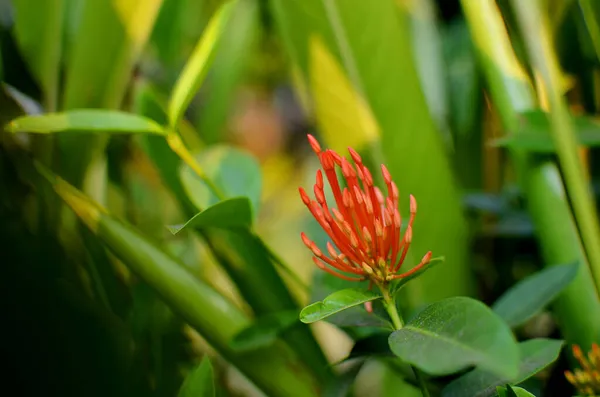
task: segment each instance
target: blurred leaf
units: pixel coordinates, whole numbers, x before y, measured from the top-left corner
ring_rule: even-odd
[[[379,128],[368,103],[355,90],[342,68],[329,51],[321,38],[317,36],[312,36],[309,41],[310,58],[311,62],[309,68],[310,84],[314,102],[314,108],[321,131],[325,135],[332,149],[342,152],[347,146],[356,147],[362,147],[376,140],[379,134]],[[339,131],[345,131],[341,135]]]
[[[522,325],[542,310],[558,296],[574,279],[578,275],[579,264],[569,264],[567,265],[561,265],[551,266],[521,281],[514,285],[497,300],[492,307],[495,313],[506,321],[510,327],[516,327]]]
[[[207,99],[200,110],[195,123],[200,134],[208,144],[217,142],[221,136],[231,110],[232,103],[245,72],[248,68],[248,64],[258,42],[261,27],[260,22],[259,2],[254,0],[237,1],[227,28],[223,33],[216,51],[216,55],[208,76],[207,89],[203,91]]]
[[[123,99],[131,78],[134,66],[138,61],[153,26],[155,19],[162,4],[162,0],[88,0],[83,2],[73,2],[77,6],[66,7],[68,12],[74,12],[73,29],[69,33],[69,46],[64,50],[68,52],[65,77],[65,85],[62,97],[62,110],[82,108],[104,108],[115,109],[121,107]],[[89,164],[104,154],[104,148],[109,138],[104,135],[80,134],[59,135],[60,163],[61,175],[65,176],[67,180],[79,186],[83,183]]]
[[[390,336],[389,341],[391,350],[404,361],[414,365],[432,375],[440,376],[452,374],[472,366],[486,370],[498,375],[512,379],[518,374],[519,364],[519,352],[517,343],[511,331],[505,323],[481,302],[465,297],[453,297],[429,305],[401,329],[393,332]]]
[[[261,188],[262,182],[260,168],[254,157],[250,154],[236,148],[223,145],[215,145],[201,152],[194,157],[210,180],[228,197],[245,196],[250,200],[255,214],[257,214],[260,202]],[[219,200],[212,191],[196,174],[189,166],[183,165],[178,172],[189,199],[200,209],[219,203]]]
[[[115,133],[142,133],[164,135],[165,133],[162,127],[153,121],[144,117],[124,112],[107,110],[93,109],[83,109],[79,110],[74,110],[61,113],[50,113],[39,115],[20,117],[11,121],[6,127],[7,131],[15,133],[19,132],[42,133],[67,132],[78,133],[94,131],[98,132]]]
[[[209,227],[226,228],[250,228],[252,224],[252,211],[250,201],[245,197],[241,197],[225,200],[207,208],[199,213],[182,225],[168,226],[171,233],[176,234],[183,230],[191,227],[200,229]]]
[[[236,351],[244,351],[253,350],[273,344],[282,333],[299,321],[297,309],[292,311],[286,311],[267,314],[260,317],[248,327],[244,329],[234,336],[230,343],[231,348]]]
[[[535,397],[535,396],[524,389],[523,389],[519,387],[512,387],[508,385],[505,387],[498,386],[496,390],[499,396],[500,397]]]
[[[494,395],[497,387],[508,383],[517,384],[521,383],[542,370],[552,363],[558,358],[564,342],[559,340],[541,339],[532,339],[519,344],[521,362],[518,375],[512,379],[502,378],[480,369],[476,369],[464,375],[453,381],[444,388],[442,393],[442,397],[486,397]]]
[[[209,359],[206,355],[199,365],[190,372],[186,378],[178,394],[178,397],[215,397],[215,391],[213,369]]]
[[[44,167],[37,165],[38,170],[51,185],[55,191],[76,214],[81,221],[125,264],[143,280],[153,287],[173,311],[177,313],[199,332],[206,341],[268,395],[281,396],[318,396],[315,380],[311,372],[291,349],[281,343],[252,352],[238,353],[230,349],[229,342],[235,334],[248,325],[248,319],[238,308],[208,285],[202,282],[169,255],[149,241],[133,227],[112,217],[101,207],[81,192],[60,178],[49,173]]]
[[[448,128],[449,104],[447,88],[447,79],[445,73],[447,66],[443,56],[441,28],[436,15],[436,2],[432,0],[422,0],[418,1],[395,1],[402,13],[401,17],[409,19],[412,52],[419,77],[421,86],[426,99],[428,108],[434,119],[440,132],[444,134],[450,144],[451,143]],[[460,102],[465,102],[463,97]]]
[[[395,282],[391,285],[391,293],[394,294],[396,293],[409,282],[417,278],[432,268],[445,261],[445,257],[437,257],[431,259],[429,263],[420,269],[410,275],[400,279]]]
[[[518,130],[513,131],[508,136],[492,141],[492,146],[506,147],[544,153],[554,153],[556,150],[551,136],[549,133],[551,126],[546,113],[541,111],[522,112],[519,116]],[[589,117],[573,117],[573,121],[577,136],[580,145],[593,147],[600,146],[600,122]]]
[[[346,289],[334,293],[330,295],[321,302],[316,302],[302,309],[300,316],[300,320],[305,323],[311,323],[322,320],[327,317],[351,307],[355,306],[381,298],[380,294],[376,292],[360,289]]]
[[[201,85],[212,63],[218,43],[226,28],[237,0],[231,0],[224,3],[212,18],[182,72],[172,92],[168,109],[168,117],[170,126],[174,128],[182,117],[187,107]]]
[[[45,0],[34,2],[27,0],[14,0],[15,14],[15,35],[21,51],[38,82],[43,88],[45,100],[44,100],[46,111],[55,111],[57,106],[59,83],[59,70],[61,57],[63,29],[64,9],[65,4],[64,0]]]

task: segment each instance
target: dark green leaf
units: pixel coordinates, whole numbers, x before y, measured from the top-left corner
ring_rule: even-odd
[[[483,303],[467,297],[453,297],[429,305],[401,329],[391,334],[389,341],[391,350],[404,361],[412,364],[433,375],[448,375],[474,366],[511,379],[518,375],[519,363],[519,352],[517,343],[509,327]]]
[[[357,340],[352,349],[347,359],[359,358],[359,357],[382,356],[394,356],[390,349],[388,341],[389,336],[389,332],[387,333],[379,333],[368,336],[368,337]]]
[[[287,311],[267,314],[259,318],[252,324],[235,335],[230,344],[232,349],[238,351],[247,351],[271,345],[277,339],[281,333],[295,324],[299,321],[297,310]]]
[[[262,182],[260,168],[254,157],[248,153],[235,148],[223,145],[216,145],[205,150],[194,157],[210,180],[229,198],[243,196],[248,197],[251,202],[255,215],[259,206]],[[214,195],[212,191],[186,164],[180,168],[180,177],[189,199],[193,202],[196,207],[202,209],[218,203],[219,199]]]
[[[381,298],[381,295],[377,292],[370,291],[359,289],[346,289],[334,293],[330,295],[321,302],[316,302],[304,308],[300,314],[300,320],[305,323],[312,323],[323,319],[348,308]]]
[[[578,264],[562,265],[552,266],[524,279],[512,287],[496,301],[492,307],[495,313],[501,317],[512,327],[516,327],[523,324],[539,312],[559,295],[562,291],[575,277],[578,271]]]
[[[519,126],[507,136],[493,141],[491,145],[496,146],[523,149],[535,152],[546,153],[551,153],[555,152],[554,144],[551,137],[550,132],[551,127],[546,113],[542,111],[529,111],[519,114]],[[589,117],[574,117],[572,118],[575,129],[576,136],[580,145],[593,147],[600,146],[600,122]]]
[[[445,261],[445,257],[437,257],[430,260],[428,264],[409,276],[404,278],[399,279],[392,287],[392,293],[394,294],[397,292],[410,281],[420,276],[433,267]]]
[[[563,345],[563,341],[546,339],[532,339],[519,344],[521,361],[518,376],[513,379],[502,378],[480,369],[476,369],[458,378],[446,386],[442,393],[442,397],[485,397],[494,395],[497,386],[504,385],[508,383],[519,384],[537,373],[549,365],[557,359]]]
[[[239,197],[225,200],[207,208],[196,215],[182,225],[167,226],[171,233],[176,234],[183,230],[191,227],[200,229],[209,227],[226,228],[249,228],[252,223],[252,211],[250,201],[245,197]]]
[[[68,132],[89,132],[94,131],[114,133],[140,133],[165,135],[165,133],[162,127],[153,121],[144,117],[119,111],[92,109],[82,109],[59,113],[51,113],[40,115],[20,117],[11,121],[6,127],[7,131],[15,133],[20,132],[41,133]]]
[[[186,378],[178,394],[178,397],[215,397],[215,390],[213,376],[213,369],[209,359],[205,356],[200,364],[189,373]]]

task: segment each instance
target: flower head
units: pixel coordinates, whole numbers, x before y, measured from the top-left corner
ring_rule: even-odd
[[[348,147],[353,164],[332,150],[322,150],[318,142],[311,134],[307,136],[313,150],[318,156],[323,169],[317,171],[314,192],[316,200],[312,200],[303,188],[299,188],[301,198],[312,214],[331,239],[327,244],[326,254],[302,232],[301,236],[304,243],[312,252],[315,264],[324,271],[343,279],[353,281],[369,280],[378,285],[384,285],[392,280],[409,276],[427,264],[431,257],[431,252],[427,253],[418,265],[406,273],[398,274],[405,258],[412,240],[412,227],[418,206],[414,197],[410,195],[410,215],[408,226],[402,236],[401,229],[401,217],[398,209],[399,197],[398,189],[386,167],[382,164],[381,169],[387,190],[387,197],[380,189],[374,185],[372,175],[357,152]],[[337,208],[329,205],[325,197],[323,172],[331,188]],[[340,169],[346,186],[342,188],[337,178],[336,169]]]
[[[600,349],[598,345],[594,343],[591,350],[586,357],[579,346],[575,345],[573,347],[573,355],[580,362],[581,369],[577,369],[573,372],[569,371],[565,371],[565,376],[570,383],[574,385],[580,394],[585,395],[593,396],[600,393]]]

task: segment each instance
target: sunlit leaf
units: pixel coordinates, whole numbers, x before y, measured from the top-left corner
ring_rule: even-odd
[[[222,5],[212,18],[188,61],[180,75],[178,80],[173,90],[168,108],[168,114],[169,124],[174,127],[182,116],[193,97],[201,85],[209,70],[213,60],[219,40],[226,27],[237,0],[230,0]]]
[[[535,397],[535,396],[524,389],[519,387],[513,387],[509,385],[505,387],[498,386],[496,392],[497,392],[499,397]]]
[[[563,341],[546,339],[534,339],[519,343],[520,355],[521,359],[518,376],[512,379],[502,378],[480,369],[476,369],[464,375],[453,381],[445,387],[442,393],[442,397],[486,397],[494,395],[497,387],[508,383],[515,384],[521,383],[545,368],[557,359],[563,346]]]
[[[550,303],[571,283],[578,273],[579,264],[563,265],[551,266],[521,281],[514,285],[497,300],[492,307],[495,313],[505,320],[509,326],[514,327],[522,325],[543,309]]]
[[[82,109],[80,110],[74,110],[61,113],[51,113],[39,115],[20,117],[11,121],[6,127],[7,130],[14,133],[19,132],[42,133],[67,132],[91,132],[122,133],[140,133],[164,135],[165,133],[162,127],[150,119],[137,115],[119,111],[94,109]]]
[[[312,323],[323,319],[334,314],[349,308],[371,301],[381,298],[380,294],[376,292],[360,289],[346,289],[334,293],[330,295],[322,301],[314,303],[304,308],[300,314],[300,320],[305,323]]]
[[[422,311],[401,329],[391,334],[389,341],[391,350],[405,362],[411,363],[429,374],[438,376],[447,375],[475,366],[512,380],[518,373],[519,363],[519,350],[515,339],[510,329],[503,321],[481,302],[465,297],[453,297],[431,304]]]

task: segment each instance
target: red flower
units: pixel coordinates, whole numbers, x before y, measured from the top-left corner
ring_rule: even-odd
[[[401,218],[398,208],[399,192],[385,165],[381,166],[383,177],[387,187],[387,197],[374,185],[371,173],[363,163],[359,154],[350,147],[349,150],[354,166],[349,161],[332,150],[322,151],[320,145],[312,135],[308,135],[308,139],[313,149],[318,156],[334,196],[337,208],[330,208],[325,198],[323,174],[321,170],[317,171],[314,189],[315,200],[311,200],[303,188],[299,189],[302,200],[333,242],[327,242],[328,257],[303,232],[301,235],[303,242],[314,254],[313,260],[319,268],[342,279],[353,281],[369,280],[380,285],[395,279],[406,277],[416,272],[430,261],[431,252],[427,253],[418,265],[406,273],[398,274],[409,248],[412,238],[412,227],[418,206],[414,197],[410,195],[410,216],[407,229],[402,237],[401,232]],[[341,188],[336,175],[336,167],[340,167],[347,187]]]

